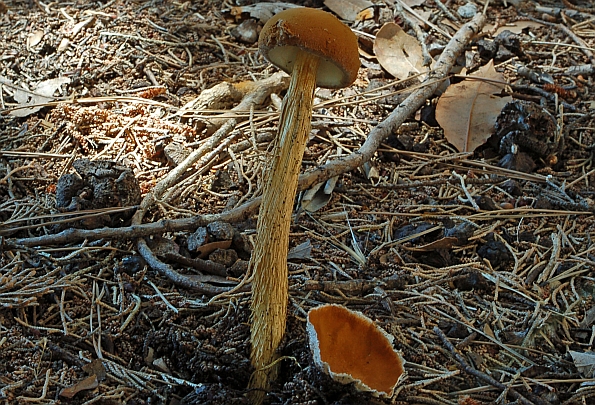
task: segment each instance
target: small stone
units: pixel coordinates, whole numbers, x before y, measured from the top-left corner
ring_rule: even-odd
[[[211,191],[220,192],[223,190],[227,190],[235,186],[236,186],[227,170],[217,170],[215,174],[212,182],[210,188]]]
[[[191,150],[182,144],[178,142],[172,142],[164,147],[164,153],[170,164],[176,166],[183,162],[190,154]]]
[[[121,264],[117,269],[119,271],[124,272],[127,274],[132,275],[142,270],[146,263],[143,258],[139,255],[131,255],[123,257]]]
[[[463,6],[459,7],[457,11],[460,16],[464,18],[472,18],[477,12],[477,6],[472,3],[468,3]]]
[[[212,236],[217,240],[232,240],[235,233],[233,226],[226,222],[220,221],[216,221],[211,223],[207,227],[208,234]]]
[[[256,20],[254,19],[247,19],[240,24],[236,27],[231,30],[231,35],[239,41],[244,43],[251,44],[255,43],[258,39],[260,28]]]
[[[242,233],[237,233],[234,235],[233,242],[233,246],[238,252],[243,253],[250,254],[252,251],[252,245],[249,238],[246,234]]]
[[[187,238],[187,247],[190,252],[195,252],[202,246],[207,243],[208,239],[208,235],[206,227],[200,227],[192,234]]]
[[[491,263],[494,269],[500,268],[507,265],[508,263],[513,261],[512,254],[508,250],[503,242],[496,240],[489,240],[486,244],[482,245],[477,251],[477,253],[481,258],[486,259]]]
[[[488,283],[483,275],[478,271],[474,269],[468,269],[468,271],[463,274],[464,277],[457,279],[453,282],[454,287],[460,291],[483,290],[488,290]]]
[[[514,209],[514,205],[512,203],[508,202],[504,202],[500,204],[500,207],[507,210]]]
[[[522,195],[523,191],[520,185],[517,181],[512,179],[507,179],[501,186],[502,189],[513,196],[518,196]]]
[[[58,180],[56,188],[56,206],[61,209],[70,205],[73,197],[77,195],[81,188],[83,187],[84,183],[81,177],[76,173],[69,173],[61,176]]]

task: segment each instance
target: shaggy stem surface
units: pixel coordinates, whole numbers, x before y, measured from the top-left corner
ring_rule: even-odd
[[[316,83],[316,73],[318,66],[318,58],[306,52],[299,52],[292,73],[289,88],[283,102],[279,125],[279,131],[274,149],[274,153],[264,188],[257,226],[258,235],[250,263],[253,274],[251,311],[251,360],[255,370],[250,383],[250,388],[254,390],[252,395],[253,403],[258,404],[262,402],[270,381],[276,378],[278,365],[273,364],[276,358],[276,351],[285,332],[288,300],[288,282],[287,259],[291,219],[303,155],[310,131],[314,90]]]

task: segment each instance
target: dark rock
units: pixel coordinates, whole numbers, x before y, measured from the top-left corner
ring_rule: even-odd
[[[536,164],[532,158],[527,154],[523,152],[516,153],[509,153],[502,157],[498,163],[498,166],[506,169],[513,170],[526,173],[530,173],[536,168]]]
[[[522,195],[523,191],[521,187],[517,181],[515,180],[509,179],[504,182],[501,186],[502,189],[513,196],[518,196]]]
[[[203,227],[200,227],[192,234],[187,238],[187,249],[191,252],[195,252],[202,246],[208,242],[208,235],[207,228]]]
[[[477,42],[477,46],[480,56],[485,60],[489,60],[494,58],[498,49],[498,45],[493,41],[485,39],[482,39]]]
[[[444,233],[445,237],[457,237],[457,244],[466,244],[469,237],[473,236],[473,234],[476,228],[471,224],[467,222],[462,222],[454,226],[445,228]]]
[[[239,41],[245,43],[250,44],[254,44],[258,40],[258,36],[260,31],[260,27],[255,19],[250,18],[244,21],[236,27],[231,30],[231,35]]]
[[[145,260],[139,255],[130,255],[124,257],[121,262],[121,265],[116,269],[126,273],[132,275],[143,269],[146,264]]]
[[[461,291],[482,290],[488,290],[488,285],[487,281],[483,275],[478,271],[474,269],[471,269],[463,275],[464,277],[457,279],[453,281],[453,286]]]
[[[236,231],[233,226],[226,222],[220,221],[211,222],[207,227],[208,234],[212,236],[217,240],[232,240]]]
[[[92,161],[88,159],[78,159],[72,164],[76,172],[62,175],[58,181],[56,193],[56,206],[64,211],[73,212],[88,209],[99,209],[115,207],[128,207],[138,205],[141,199],[141,193],[139,184],[131,169],[116,162],[110,161]],[[69,223],[69,226],[91,229],[107,225],[114,226],[130,219],[133,214],[133,210],[123,212],[92,217],[87,218],[77,222]],[[54,230],[59,231],[60,226]]]
[[[215,174],[212,182],[210,188],[211,191],[219,192],[222,190],[228,190],[236,186],[231,177],[228,170],[217,170]]]
[[[401,227],[394,231],[393,235],[395,240],[402,239],[425,231],[435,226],[436,225],[431,223],[425,222],[421,222],[419,223],[406,225]],[[419,237],[415,237],[417,238],[411,239],[411,242],[416,243],[419,241]]]
[[[56,188],[56,206],[59,208],[63,208],[68,206],[72,203],[72,198],[76,195],[83,186],[83,181],[81,177],[76,173],[69,173],[61,176],[58,180]]]
[[[476,198],[475,196],[475,201],[481,210],[492,211],[498,210],[499,209],[497,205],[490,197],[484,196],[477,196]]]

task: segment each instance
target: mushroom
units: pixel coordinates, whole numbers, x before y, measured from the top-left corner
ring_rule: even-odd
[[[273,155],[264,185],[257,227],[257,237],[250,264],[253,273],[251,313],[251,360],[255,370],[250,383],[255,403],[261,402],[269,381],[276,377],[275,352],[285,332],[288,292],[287,256],[291,218],[303,154],[310,131],[314,90],[316,86],[331,88],[340,88],[348,86],[354,82],[360,65],[357,39],[351,30],[331,14],[317,9],[301,8],[292,8],[276,14],[264,25],[259,38],[259,51],[272,63],[291,75],[290,84],[282,105],[278,133],[275,143]]]
[[[404,361],[400,353],[393,348],[394,337],[379,327],[369,318],[359,312],[351,310],[341,305],[329,304],[309,310],[306,327],[314,364],[334,380],[343,384],[354,383],[354,387],[359,391],[368,392],[377,397],[391,397],[399,383],[403,380],[405,375]]]

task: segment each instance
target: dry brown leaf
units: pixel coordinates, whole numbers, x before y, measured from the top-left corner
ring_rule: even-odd
[[[301,204],[302,209],[308,212],[315,212],[327,205],[330,201],[332,197],[332,193],[338,179],[337,177],[333,177],[326,182],[316,184],[306,191],[304,193]]]
[[[485,143],[492,133],[496,119],[503,107],[513,99],[509,96],[501,97],[501,92],[505,89],[505,84],[493,82],[495,81],[504,82],[504,77],[494,69],[493,60],[469,76],[477,79],[463,81],[457,84],[449,86],[445,92],[440,98],[436,107],[436,119],[444,131],[446,139],[461,152],[472,152],[479,146]],[[479,79],[488,79],[488,81]]]
[[[300,7],[294,4],[282,2],[277,2],[275,3],[258,3],[251,5],[246,6],[232,7],[230,12],[232,16],[239,18],[243,13],[247,13],[253,18],[259,19],[261,23],[266,23],[272,16],[286,9]]]
[[[209,256],[210,252],[211,253],[217,249],[229,249],[232,243],[232,240],[226,240],[222,241],[217,241],[205,244],[196,250],[199,254],[198,258],[205,259]]]
[[[44,36],[44,31],[42,30],[38,30],[31,32],[27,37],[27,48],[30,49],[40,43]]]
[[[590,351],[586,352],[570,351],[570,354],[577,369],[585,378],[595,378],[595,353]]]
[[[359,13],[364,10],[373,6],[374,4],[367,0],[325,0],[324,2],[325,6],[329,8],[332,12],[336,14],[342,19],[350,21],[355,21]]]
[[[309,239],[304,242],[294,247],[289,251],[287,256],[287,260],[307,260],[312,258],[312,245],[310,239]]]
[[[359,22],[373,19],[375,15],[374,9],[375,8],[371,7],[365,9],[358,13],[355,19],[355,21]]]
[[[374,45],[374,51],[381,66],[392,75],[399,79],[404,79],[410,76],[411,73],[417,74],[426,70],[423,65],[422,48],[417,39],[404,32],[401,27],[391,22],[386,24],[378,31]],[[420,75],[420,81],[424,79]]]
[[[38,111],[43,108],[43,104],[54,100],[54,92],[60,88],[63,84],[70,84],[70,78],[66,77],[59,77],[40,82],[31,92],[23,89],[15,88],[13,97],[19,104],[19,108],[29,105],[32,107],[22,108],[10,112],[10,115],[18,117],[25,117]]]
[[[507,29],[515,34],[521,34],[526,28],[533,29],[539,28],[545,26],[542,23],[534,21],[517,21],[512,23],[500,26],[492,35],[496,36]],[[482,30],[482,32],[487,33],[491,32],[495,26],[492,24],[486,24]]]
[[[411,7],[415,7],[421,5],[426,1],[424,0],[401,0],[401,2]]]
[[[96,375],[92,375],[88,377],[71,386],[65,388],[59,393],[60,397],[65,398],[71,399],[79,392],[85,390],[90,390],[96,388],[99,384],[98,380]]]
[[[100,359],[94,359],[89,363],[85,364],[82,368],[85,372],[91,376],[95,375],[100,382],[106,380],[106,370],[102,360]]]

